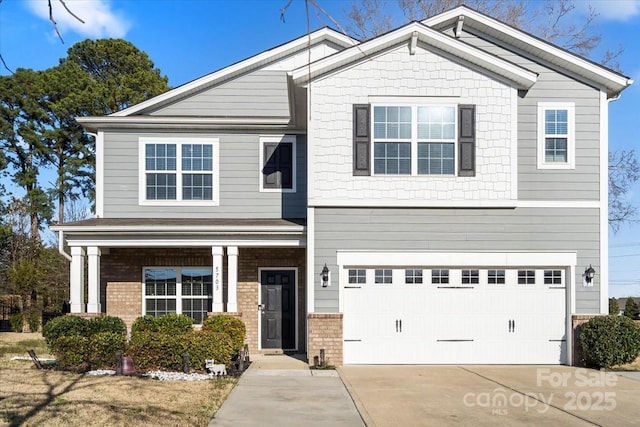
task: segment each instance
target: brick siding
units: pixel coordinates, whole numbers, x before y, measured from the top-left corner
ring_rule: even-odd
[[[129,328],[135,319],[142,315],[142,272],[144,267],[162,266],[167,267],[183,267],[212,266],[211,248],[151,248],[147,249],[115,248],[104,252],[101,258],[101,303],[104,311],[109,315],[121,317]],[[231,314],[242,320],[246,325],[247,335],[246,341],[249,346],[250,353],[258,353],[259,326],[258,293],[259,282],[258,269],[268,267],[297,268],[298,328],[298,351],[304,354],[306,341],[306,301],[305,268],[306,254],[304,248],[239,248],[238,265],[237,312]],[[227,301],[227,257],[225,253],[223,266],[224,272],[223,300]]]
[[[308,316],[309,334],[308,343],[309,349],[307,354],[309,364],[314,364],[314,355],[319,357],[321,348],[325,350],[325,362],[332,365],[339,366],[343,364],[343,315],[340,313],[310,313]]]

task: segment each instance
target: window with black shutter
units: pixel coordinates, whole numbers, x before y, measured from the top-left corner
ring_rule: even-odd
[[[294,163],[294,148],[292,142],[276,141],[265,141],[263,144],[263,167],[262,172],[263,178],[262,187],[265,189],[294,189],[293,177]]]

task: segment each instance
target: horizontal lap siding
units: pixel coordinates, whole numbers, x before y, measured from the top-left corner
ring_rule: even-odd
[[[541,64],[467,32],[463,32],[463,41],[539,74],[537,81],[533,87],[518,98],[518,200],[596,200],[600,199],[599,188],[599,142],[600,123],[599,116],[600,108],[599,91],[566,75],[557,72]],[[537,102],[575,102],[576,165],[574,170],[537,170]]]
[[[584,268],[590,264],[599,271],[599,218],[597,209],[534,208],[498,209],[363,209],[315,208],[315,271],[319,273],[326,262],[332,272],[333,286],[326,288],[315,287],[315,312],[338,312],[338,292],[336,256],[336,250],[429,251],[547,252],[551,251],[568,252],[577,252],[578,262],[576,269],[577,313],[591,313],[599,311],[599,279],[597,274],[594,287],[583,288],[581,275]]]
[[[105,134],[104,153],[104,218],[283,218],[301,218],[306,216],[306,141],[304,136],[297,136],[297,193],[259,192],[259,146],[260,134],[242,134],[154,133],[136,134],[121,132],[110,132]],[[138,199],[139,174],[138,169],[138,137],[210,137],[219,139],[220,159],[220,206],[140,206]]]
[[[222,84],[214,88],[206,90],[151,113],[157,116],[194,116],[198,117],[215,116],[231,117],[235,116],[246,117],[290,117],[289,96],[286,72],[280,71],[269,71],[259,70]]]

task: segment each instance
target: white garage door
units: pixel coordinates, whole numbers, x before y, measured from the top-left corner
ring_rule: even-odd
[[[448,269],[347,267],[341,276],[344,280],[344,364],[566,364],[566,270],[557,268],[511,269],[492,268]]]

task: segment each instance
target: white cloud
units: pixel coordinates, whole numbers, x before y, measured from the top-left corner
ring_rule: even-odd
[[[131,25],[121,12],[113,11],[109,0],[78,0],[65,2],[70,11],[84,21],[83,24],[66,11],[62,4],[57,0],[51,0],[53,17],[63,38],[66,32],[71,31],[83,36],[94,38],[110,37],[115,38],[123,38],[129,30]],[[29,8],[34,14],[43,19],[49,20],[48,2],[44,0],[30,0],[28,4]]]
[[[640,15],[640,0],[593,0],[588,3],[598,12],[600,18],[604,20],[623,21],[627,21],[639,15]]]

